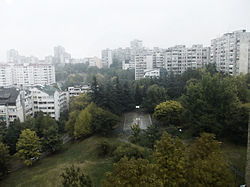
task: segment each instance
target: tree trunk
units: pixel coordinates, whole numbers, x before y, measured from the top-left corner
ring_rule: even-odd
[[[248,187],[250,187],[250,116],[249,114],[248,129],[248,137],[247,152],[246,167],[245,179],[246,185]]]

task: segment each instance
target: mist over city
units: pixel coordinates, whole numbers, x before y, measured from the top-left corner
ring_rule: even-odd
[[[174,1],[166,0],[119,0],[70,0],[0,0],[0,186],[40,186],[89,187],[96,186],[109,187],[130,186],[134,187],[155,186],[189,186],[196,187],[207,186],[212,187],[233,186],[250,187],[250,21],[249,0],[178,0]]]

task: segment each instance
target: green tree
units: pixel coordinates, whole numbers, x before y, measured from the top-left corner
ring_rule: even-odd
[[[155,142],[161,138],[162,134],[161,128],[160,130],[156,125],[150,125],[147,129],[142,132],[140,136],[139,145],[153,149],[154,147]]]
[[[9,148],[10,153],[11,155],[15,153],[16,151],[16,144],[18,140],[20,134],[23,128],[19,120],[16,120],[12,123],[11,123],[7,129],[7,130],[3,138],[3,143],[5,143]]]
[[[101,134],[105,136],[111,133],[115,126],[120,121],[118,116],[108,111],[104,110],[103,109],[96,106],[92,106],[94,107],[90,110],[90,112],[92,116],[91,125],[94,132],[97,133]]]
[[[79,114],[74,125],[74,137],[77,139],[88,136],[89,135],[93,133],[93,130],[91,124],[92,117],[90,111],[89,113],[89,108],[92,106],[89,106],[87,107],[79,113]]]
[[[7,126],[5,122],[1,120],[3,119],[0,119],[0,120],[0,141],[3,141],[5,135],[7,131]]]
[[[133,143],[138,143],[140,139],[140,134],[141,130],[139,126],[139,124],[135,123],[136,124],[132,124],[131,127],[130,126],[132,133],[131,131],[131,136],[129,137],[129,141]]]
[[[137,105],[141,105],[143,99],[142,92],[142,91],[138,83],[135,85],[135,97],[134,95],[135,99],[135,104]]]
[[[181,120],[183,109],[182,105],[178,102],[176,101],[170,100],[161,103],[155,107],[155,110],[153,115],[154,117],[155,118],[160,121],[167,125],[173,125],[177,126],[181,124]]]
[[[39,159],[39,157],[41,154],[41,144],[40,139],[37,135],[35,131],[31,131],[30,129],[26,129],[21,132],[20,137],[18,140],[16,147],[17,147],[17,151],[16,156],[21,159],[25,161],[23,162],[27,165],[32,165],[35,160]]]
[[[73,98],[70,103],[70,111],[72,111],[79,110],[79,111],[84,109],[90,102],[90,99],[88,95],[84,93],[85,94],[82,94],[76,97],[73,97]]]
[[[65,129],[70,136],[73,136],[74,134],[74,127],[77,119],[80,112],[81,111],[75,110],[71,112],[70,112],[69,116],[69,120],[66,122]]]
[[[10,156],[9,153],[8,146],[4,144],[1,141],[0,143],[0,179],[5,175],[8,173],[8,168]]]
[[[233,181],[232,174],[229,169],[223,157],[220,146],[222,144],[216,140],[214,134],[203,133],[200,138],[196,139],[196,140],[191,146],[189,155],[188,168],[188,172],[189,186],[195,186],[199,187],[206,186],[233,186]]]
[[[220,136],[224,135],[224,130],[227,126],[227,121],[230,121],[232,111],[237,110],[240,105],[239,100],[237,96],[237,87],[231,77],[226,76],[226,77],[219,74],[216,74],[212,76],[208,73],[204,73],[201,81],[193,80],[189,81],[187,88],[187,93],[182,96],[181,102],[185,110],[185,119],[188,126],[194,131],[194,135],[197,135],[203,132],[215,133],[216,135]]]
[[[35,126],[34,129],[39,137],[42,138],[43,136],[43,131],[48,129],[49,128],[53,126],[53,127],[58,128],[58,125],[55,120],[48,115],[44,115],[44,113],[42,112],[38,112],[37,114],[36,112],[34,126]]]
[[[89,176],[82,171],[79,167],[75,167],[73,164],[71,167],[64,168],[64,170],[60,176],[61,176],[62,180],[62,185],[65,187],[90,187],[92,186],[92,182]]]
[[[167,98],[167,96],[166,91],[164,87],[161,87],[155,84],[153,85],[152,85],[147,89],[146,96],[143,101],[143,105],[149,112],[153,112],[155,107],[160,103],[166,100]]]
[[[43,137],[41,138],[42,144],[42,150],[46,152],[52,153],[60,149],[62,144],[62,140],[61,140],[58,132],[58,128],[54,126],[52,126],[47,129],[43,130]]]
[[[151,153],[146,149],[142,147],[138,146],[134,144],[126,143],[123,144],[117,147],[115,151],[113,153],[115,162],[116,161],[118,161],[122,158],[126,156],[128,159],[133,158],[137,158],[135,159],[142,158],[148,158]]]
[[[117,164],[114,164],[114,170],[111,174],[111,172],[106,173],[106,179],[103,181],[102,186],[107,187],[113,187],[119,186],[123,187],[130,186],[136,186],[134,187],[145,186],[153,187],[157,186],[162,187],[164,186],[162,182],[158,177],[154,171],[156,170],[156,169],[155,165],[149,163],[149,161],[145,159],[135,159],[133,158],[129,160],[128,161],[127,157],[123,157]]]
[[[187,182],[186,178],[187,168],[187,164],[186,147],[183,143],[179,138],[171,138],[168,134],[164,132],[160,140],[156,142],[154,156],[154,163],[156,164],[157,170],[157,176],[159,176],[163,182],[164,186],[184,186]]]

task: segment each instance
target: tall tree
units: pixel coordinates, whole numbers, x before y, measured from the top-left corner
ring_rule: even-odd
[[[155,107],[160,103],[166,100],[167,99],[167,95],[166,91],[164,87],[161,87],[155,84],[148,88],[146,92],[146,96],[143,101],[143,106],[151,113],[153,113]]]
[[[9,148],[10,154],[14,154],[16,151],[16,144],[18,140],[20,134],[22,130],[23,129],[21,124],[19,120],[15,120],[14,122],[10,124],[5,134],[3,139],[3,143],[5,143]]]
[[[74,125],[74,137],[77,139],[88,136],[89,135],[93,133],[93,128],[92,130],[91,123],[92,117],[90,111],[89,113],[89,108],[92,106],[89,106],[87,107],[79,113],[79,114]]]
[[[183,111],[183,107],[182,106],[179,102],[171,100],[160,103],[156,106],[154,112],[153,116],[158,120],[167,125],[172,125],[177,126],[181,124],[181,120]]]
[[[189,186],[219,186],[217,187],[224,186],[233,186],[233,180],[232,174],[227,165],[227,164],[223,158],[221,151],[220,145],[221,143],[216,140],[214,135],[206,133],[202,133],[200,138],[196,139],[196,140],[191,146],[189,156],[189,162],[188,160],[189,167],[188,171]]]
[[[227,124],[226,122],[231,119],[231,115],[232,111],[237,110],[240,105],[239,100],[237,96],[237,88],[233,81],[231,77],[227,77],[216,74],[212,76],[208,73],[204,73],[201,81],[195,80],[190,80],[187,87],[187,93],[182,97],[181,102],[185,110],[185,118],[189,127],[194,130],[194,134],[198,135],[199,133],[204,132],[214,133],[222,136],[224,132],[223,131]]]
[[[0,179],[5,175],[8,173],[8,168],[10,156],[9,153],[8,146],[7,146],[1,142],[0,143]]]
[[[187,182],[186,176],[187,170],[187,164],[186,147],[182,141],[178,138],[171,138],[168,134],[164,132],[160,140],[156,142],[154,156],[154,163],[155,163],[157,168],[158,168],[157,172],[157,176],[159,176],[163,182],[164,186],[184,186]]]
[[[246,186],[250,186],[250,116],[249,114],[248,125],[248,134],[247,149],[246,164],[245,178]]]
[[[41,144],[40,139],[37,135],[35,131],[31,131],[30,129],[26,129],[21,132],[20,137],[18,140],[16,147],[17,147],[17,151],[16,156],[21,159],[25,161],[23,162],[28,166],[33,164],[33,162],[37,160],[41,154]]]
[[[56,126],[52,126],[47,129],[44,129],[43,132],[43,136],[41,140],[42,144],[42,149],[45,153],[46,152],[52,153],[60,149],[62,144],[62,140],[61,140],[58,132],[58,128]]]

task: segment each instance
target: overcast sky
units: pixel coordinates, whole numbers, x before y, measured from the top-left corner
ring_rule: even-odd
[[[210,40],[223,34],[223,33],[241,29],[246,29],[250,32],[250,0],[0,0],[0,61],[6,61],[6,51],[12,48],[17,49],[20,54],[27,56],[33,55],[43,59],[45,56],[53,54],[53,47],[57,45],[62,45],[75,57],[100,56],[103,48],[113,48],[129,46],[129,42],[135,38],[143,40],[145,47],[153,47],[158,46],[164,48],[179,44],[184,44],[188,46],[199,43],[206,45],[210,45]]]

